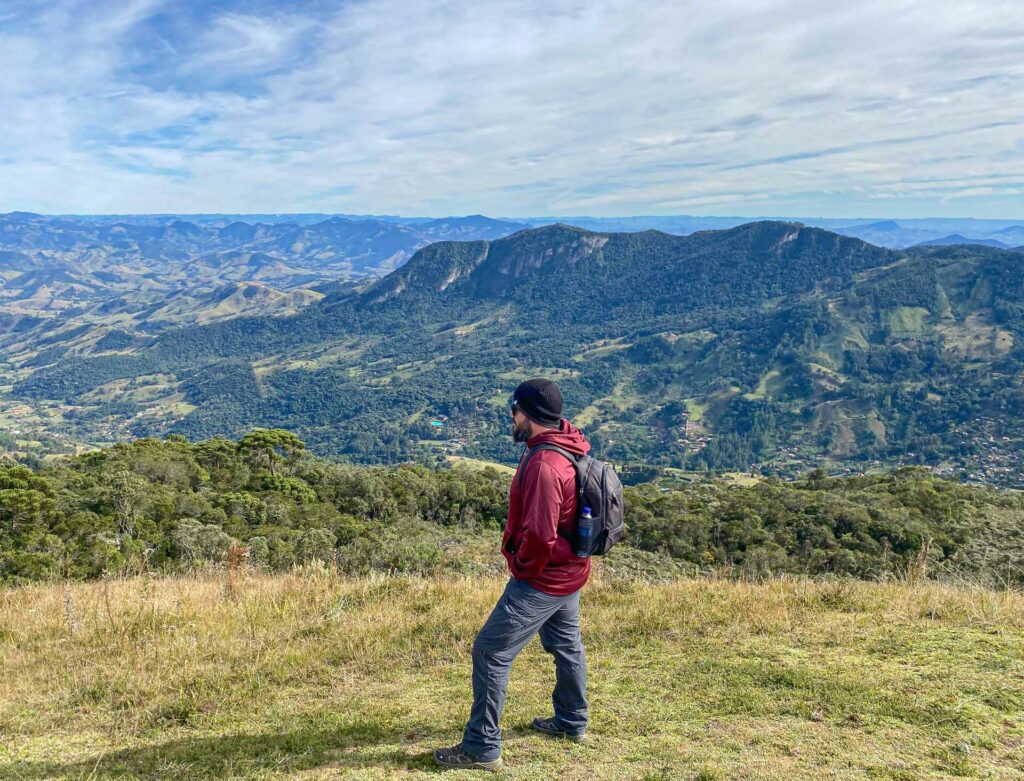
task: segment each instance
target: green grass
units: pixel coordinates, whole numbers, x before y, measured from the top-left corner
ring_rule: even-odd
[[[540,376],[557,381],[579,377],[581,372],[577,369],[573,369],[558,367],[535,366],[518,368],[514,371],[504,372],[498,375],[500,379],[506,381],[513,389],[521,381],[530,377]]]
[[[728,485],[753,486],[761,482],[763,478],[748,473],[736,472],[728,472],[720,474],[721,479]]]
[[[437,332],[436,336],[440,337],[442,336],[463,337],[472,334],[477,330],[485,326],[506,321],[512,313],[512,308],[510,304],[497,309],[491,314],[483,318],[476,321],[442,331]]]
[[[315,370],[354,360],[381,341],[380,337],[363,337],[356,339],[347,339],[336,342],[328,342],[316,349],[294,356],[275,355],[260,360],[252,364],[255,375],[261,378],[278,371]]]
[[[470,645],[500,591],[502,580],[376,578],[350,581],[317,569],[278,577],[232,574],[210,577],[25,587],[0,593],[0,779],[436,779],[429,752],[458,740],[470,705]],[[504,719],[506,779],[935,779],[957,777],[1016,779],[1024,769],[1024,598],[1018,593],[846,582],[777,581],[763,584],[685,579],[656,585],[598,578],[583,594],[583,623],[590,668],[591,742],[582,746],[546,739],[527,728],[533,716],[549,712],[553,667],[535,640],[514,665]]]
[[[763,399],[767,397],[772,397],[779,393],[785,386],[786,380],[781,371],[777,369],[771,369],[764,374],[760,379],[758,385],[754,391],[750,393],[744,394],[744,397],[751,400]]]
[[[991,359],[1008,352],[1013,348],[1014,339],[1011,333],[989,322],[986,318],[973,314],[960,321],[943,325],[935,330],[942,336],[944,349],[967,359]]]
[[[406,418],[406,423],[410,425],[416,422],[421,419],[424,413],[430,409],[429,405],[423,405],[422,407],[412,414]]]
[[[600,340],[590,345],[584,350],[572,356],[572,361],[581,362],[591,361],[632,347],[633,343],[626,341],[625,336],[620,338]]]
[[[707,405],[694,398],[688,398],[684,400],[688,412],[689,420],[695,423],[700,422],[703,417]]]
[[[849,350],[866,350],[870,347],[868,341],[859,325],[845,320],[841,318],[837,318],[836,326],[833,331],[823,337],[820,350],[815,354],[817,360],[831,365],[832,368],[838,368],[843,365],[845,353]]]
[[[452,464],[454,468],[462,468],[477,471],[489,468],[494,469],[499,472],[510,476],[515,474],[515,468],[496,462],[453,455],[449,455],[446,460]]]
[[[883,317],[887,330],[893,334],[917,335],[923,333],[925,320],[930,315],[929,310],[921,307],[897,307],[892,309],[882,310]]]
[[[596,400],[578,413],[573,418],[575,424],[581,427],[589,426],[599,419],[605,410],[615,410],[622,412],[639,403],[642,399],[635,393],[627,393],[626,389],[634,379],[635,373],[616,383],[610,395]]]
[[[82,396],[83,400],[91,403],[127,400],[137,403],[146,403],[167,395],[179,384],[171,374],[154,374],[152,375],[141,375],[137,377],[115,380],[100,386]]]

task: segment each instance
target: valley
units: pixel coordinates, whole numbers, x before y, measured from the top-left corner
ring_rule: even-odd
[[[495,225],[440,223],[461,240],[430,242],[394,270],[329,261],[318,267],[323,278],[312,284],[296,266],[318,254],[291,235],[267,280],[279,283],[287,266],[289,292],[269,293],[268,282],[245,279],[250,261],[216,263],[162,261],[205,282],[173,295],[154,292],[148,304],[126,314],[123,295],[42,316],[9,308],[0,314],[0,408],[9,450],[46,457],[140,436],[241,434],[255,425],[296,430],[315,452],[364,463],[441,462],[454,457],[513,464],[518,454],[506,437],[506,400],[517,381],[536,374],[558,379],[568,400],[567,416],[580,422],[602,456],[623,466],[693,477],[727,471],[793,477],[818,466],[839,475],[919,464],[959,479],[1018,486],[1022,463],[1024,253],[979,245],[934,246],[895,250],[796,223],[762,222],[681,237],[658,232],[598,233],[567,225],[549,225],[494,239],[470,237]],[[272,225],[245,228],[252,241],[269,241]],[[63,296],[86,295],[73,284]],[[156,282],[131,294],[144,297]]]

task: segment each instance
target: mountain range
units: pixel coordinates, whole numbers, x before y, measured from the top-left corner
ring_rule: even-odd
[[[953,234],[946,236],[920,242],[914,246],[943,246],[966,245],[973,244],[1004,249],[1011,249],[1012,245],[1000,240],[989,238],[978,238],[972,239],[959,234]]]
[[[803,224],[763,222],[681,236],[656,232],[596,232],[559,224],[520,231],[497,240],[439,241],[419,249],[408,262],[377,281],[333,287],[288,316],[237,317],[192,325],[155,331],[62,334],[9,355],[7,402],[77,441],[104,442],[135,435],[181,433],[195,438],[271,425],[295,430],[318,452],[371,462],[450,455],[512,461],[517,454],[507,436],[507,399],[518,380],[540,374],[558,379],[568,400],[567,414],[586,430],[600,453],[622,465],[673,470],[750,469],[788,475],[818,465],[851,471],[910,461],[995,482],[1015,483],[1024,441],[1021,346],[1024,335],[1024,253],[974,245],[918,247],[897,251]],[[17,325],[7,328],[7,345],[19,338]]]
[[[401,224],[377,220],[334,217],[318,221],[276,222],[247,222],[223,219],[192,222],[176,218],[60,218],[17,212],[0,216],[0,351],[15,364],[42,344],[65,341],[70,332],[83,337],[82,326],[90,326],[96,341],[112,330],[151,333],[191,322],[206,322],[249,314],[290,314],[330,292],[375,279],[405,262],[418,248],[440,239],[494,239],[522,229],[524,225],[475,216]],[[69,346],[73,352],[88,343],[80,340]]]

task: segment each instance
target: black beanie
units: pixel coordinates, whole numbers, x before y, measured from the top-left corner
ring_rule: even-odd
[[[556,383],[547,379],[535,378],[521,383],[516,389],[513,396],[515,405],[529,418],[540,425],[552,427],[557,427],[560,423],[563,404],[563,397]]]

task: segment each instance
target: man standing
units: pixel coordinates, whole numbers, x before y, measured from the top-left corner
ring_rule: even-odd
[[[512,401],[513,440],[526,443],[528,449],[513,479],[502,549],[512,576],[504,592],[473,644],[473,705],[461,744],[434,752],[435,762],[446,767],[496,770],[502,766],[499,722],[504,703],[510,667],[518,654],[539,631],[544,649],[555,657],[556,682],[553,694],[554,717],[534,719],[534,730],[582,743],[587,725],[586,666],[579,625],[580,591],[590,573],[590,559],[575,556],[571,540],[576,528],[577,504],[576,466],[560,452],[544,449],[529,453],[540,444],[552,444],[579,457],[591,449],[582,433],[561,417],[563,398],[556,383],[543,379],[531,379],[518,386]]]

